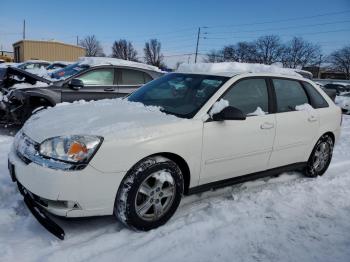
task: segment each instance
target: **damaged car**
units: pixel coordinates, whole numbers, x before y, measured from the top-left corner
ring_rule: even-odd
[[[16,68],[9,68],[1,73],[2,75],[0,85],[2,96],[0,103],[0,118],[1,122],[16,124],[21,125],[35,112],[41,109],[54,106],[59,103],[64,102],[73,102],[79,100],[85,100],[87,101],[123,97],[131,93],[146,83],[161,76],[163,73],[159,68],[152,66],[140,63],[111,58],[82,58],[76,63],[54,72],[49,79],[32,74],[29,72]]]

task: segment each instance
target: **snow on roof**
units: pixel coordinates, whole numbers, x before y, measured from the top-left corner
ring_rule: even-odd
[[[35,59],[31,60],[27,60],[22,63],[51,63],[49,61],[43,60],[38,60]]]
[[[129,61],[115,58],[101,57],[80,57],[78,61],[79,64],[90,65],[90,66],[107,65],[125,66],[130,67],[138,68],[152,71],[163,72],[162,70],[155,66],[145,64],[137,62]]]
[[[231,77],[238,74],[245,73],[269,73],[285,75],[290,76],[300,77],[302,76],[293,70],[294,69],[283,68],[276,66],[260,64],[245,63],[233,62],[222,62],[220,63],[206,63],[186,64],[184,63],[179,66],[177,72],[182,73],[196,73],[209,74],[229,76]]]
[[[68,65],[75,63],[76,62],[66,61],[54,61],[50,63],[52,64],[59,63],[59,64]]]

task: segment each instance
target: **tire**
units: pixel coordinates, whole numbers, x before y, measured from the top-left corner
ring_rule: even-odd
[[[321,137],[317,142],[308,160],[305,170],[304,174],[309,177],[315,177],[320,176],[324,174],[328,168],[332,158],[334,142],[333,138],[329,135],[326,134]]]
[[[127,174],[124,178],[118,190],[114,207],[114,213],[118,220],[130,228],[142,231],[147,231],[158,227],[166,223],[172,217],[180,203],[183,192],[183,186],[184,184],[181,170],[176,163],[168,159],[160,157],[152,157],[144,160],[135,165]]]

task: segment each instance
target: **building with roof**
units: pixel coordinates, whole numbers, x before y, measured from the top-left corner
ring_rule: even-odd
[[[80,57],[85,56],[85,50],[83,47],[64,43],[55,41],[48,41],[26,40],[21,40],[13,44],[14,52],[14,61],[18,63],[23,62],[27,60],[37,60],[56,61],[75,61]]]

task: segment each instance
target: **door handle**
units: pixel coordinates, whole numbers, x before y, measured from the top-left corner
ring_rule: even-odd
[[[261,124],[260,128],[263,129],[270,129],[274,128],[274,124],[269,122],[264,122],[266,123]]]
[[[105,91],[115,91],[115,88],[113,87],[108,87],[103,90]]]
[[[315,116],[312,115],[308,117],[308,121],[310,122],[314,122],[318,120],[319,119]]]

